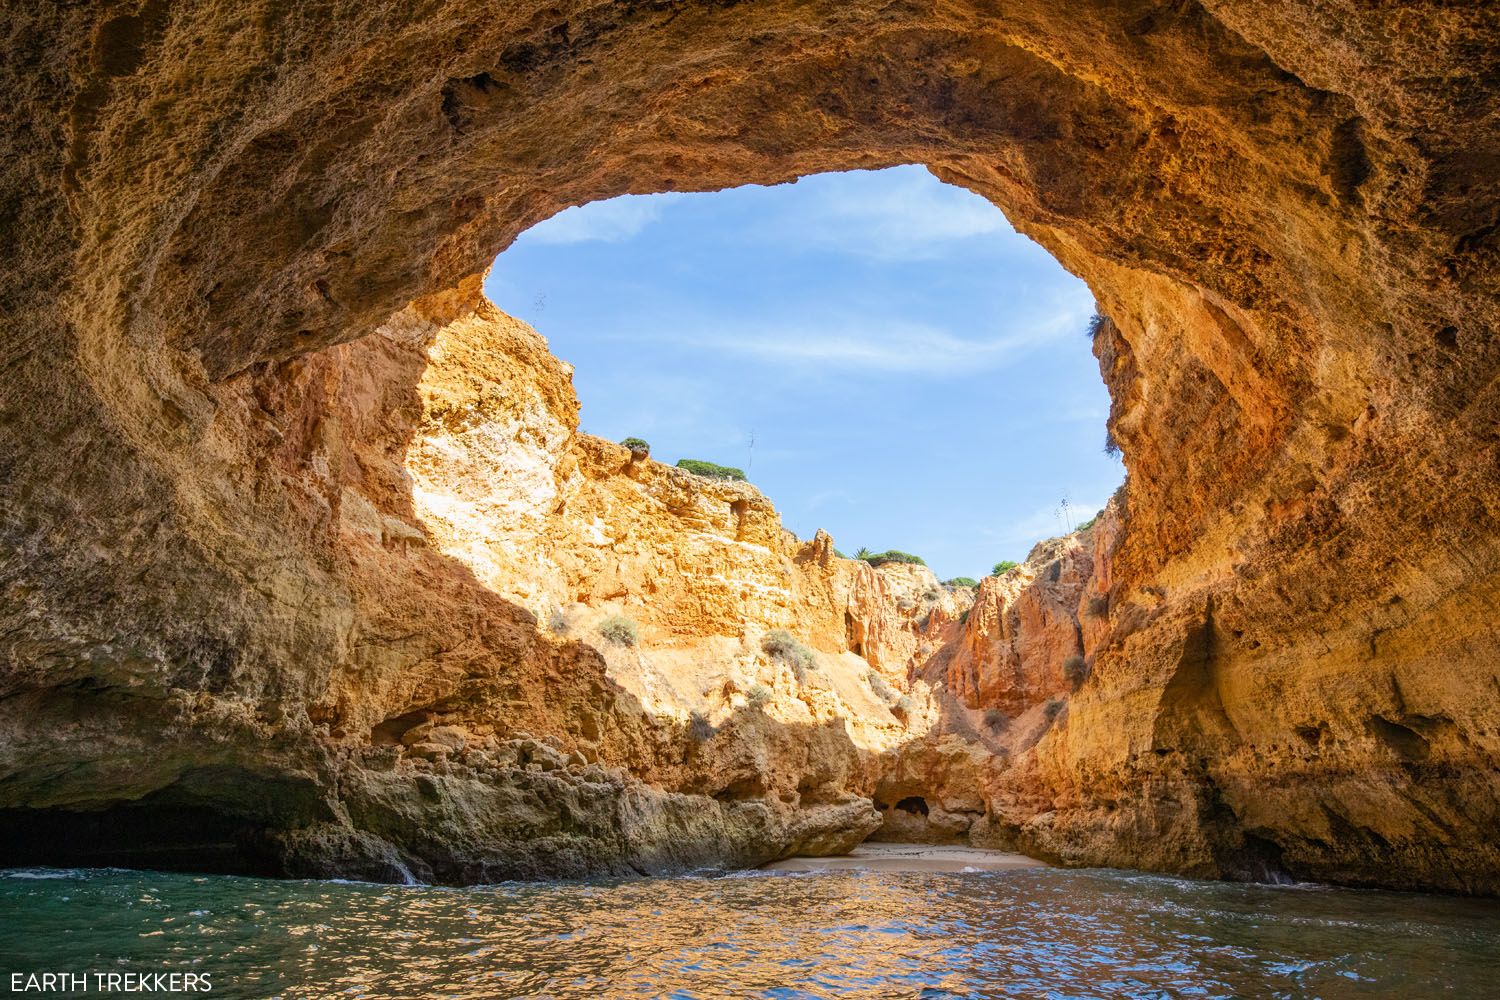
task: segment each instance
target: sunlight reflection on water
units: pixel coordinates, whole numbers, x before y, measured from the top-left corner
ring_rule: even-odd
[[[764,873],[587,883],[511,884],[463,889],[187,876],[112,870],[7,872],[0,876],[0,971],[109,970],[209,972],[215,997],[847,997],[1475,996],[1492,995],[1500,968],[1500,903],[1327,888],[1228,885],[1119,872],[1030,869],[976,874],[833,872],[808,874]]]

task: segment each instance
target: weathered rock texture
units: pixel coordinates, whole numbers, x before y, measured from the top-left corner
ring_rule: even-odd
[[[1056,727],[1065,725],[1071,696],[1086,682],[1107,612],[1107,569],[1120,526],[1117,502],[1111,502],[1097,519],[1078,532],[1037,544],[1024,563],[999,577],[986,577],[960,616],[935,613],[921,629],[927,640],[910,666],[912,692],[932,702],[923,724],[912,728],[898,748],[882,754],[874,797],[884,822],[876,838],[925,842],[967,841],[978,846],[1017,848],[1055,857],[1055,849],[1035,836],[1038,817],[1050,811],[1049,790],[1037,782],[1033,769],[1037,745]]]
[[[576,431],[577,409],[565,366],[551,357],[537,333],[483,303],[473,313],[441,327],[412,323],[411,311],[370,338],[384,347],[399,343],[424,407],[404,460],[414,479],[415,512],[434,546],[472,569],[486,588],[527,607],[553,636],[575,638],[603,652],[607,677],[664,730],[658,741],[685,733],[687,746],[664,754],[630,753],[619,762],[651,784],[724,801],[766,800],[793,825],[822,824],[816,843],[845,844],[878,828],[882,838],[1008,843],[1028,815],[1005,798],[1009,758],[1037,744],[1085,674],[1083,615],[1104,616],[1083,593],[1095,573],[1095,538],[1112,545],[1117,520],[1112,506],[1096,529],[1039,545],[1022,567],[975,590],[943,586],[926,566],[889,563],[876,567],[837,556],[826,533],[804,543],[783,529],[772,505],[752,486],[693,475]],[[512,715],[500,706],[482,703],[451,708],[442,718],[467,733]],[[590,707],[574,705],[569,734],[592,759],[603,720],[589,723]],[[439,752],[425,741],[428,724],[400,739],[418,756]],[[624,620],[628,641],[610,641],[608,629]]]
[[[0,787],[9,857],[126,844],[167,864],[231,842],[227,866],[262,857],[323,869],[420,861],[440,877],[754,859],[864,824],[771,796],[676,800],[677,748],[586,645],[547,636],[527,610],[592,576],[593,563],[556,560],[504,596],[458,550],[508,565],[530,549],[477,541],[405,462],[419,424],[466,419],[423,398],[404,336],[467,320],[475,300],[459,289],[523,228],[565,206],[620,193],[781,181],[810,171],[916,162],[987,197],[1090,284],[1112,322],[1096,341],[1130,474],[1118,537],[1093,572],[1107,583],[1107,616],[1080,623],[1091,673],[1041,738],[1006,768],[1007,815],[1017,841],[1062,859],[1224,875],[1280,867],[1306,878],[1500,892],[1497,635],[1500,499],[1498,25],[1490,4],[1341,5],[1292,1],[755,4],[359,2],[330,5],[142,1],[83,5],[6,4],[0,215],[5,244],[0,396]],[[1057,685],[1005,666],[1028,649],[1005,621],[1059,622],[1048,601],[1001,597],[982,593],[978,623],[945,668],[962,704],[1012,704]],[[448,754],[379,771],[376,746],[451,711],[494,725],[495,748],[456,775]],[[513,474],[518,492],[572,489],[541,423]],[[595,746],[607,772],[548,768],[521,732]],[[584,442],[565,454],[585,480],[620,457]],[[508,532],[545,541],[551,520],[521,509]],[[733,594],[715,583],[696,614],[721,622]],[[696,504],[657,470],[644,495]],[[647,604],[631,587],[590,597]],[[606,486],[583,491],[601,510],[616,502]],[[877,621],[859,643],[891,643]],[[787,751],[812,737],[785,728]]]

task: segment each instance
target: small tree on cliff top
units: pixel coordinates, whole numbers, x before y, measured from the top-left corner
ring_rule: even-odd
[[[891,549],[884,552],[867,554],[861,558],[875,568],[887,563],[895,563],[919,565],[926,566],[925,561],[920,557],[903,551]]]

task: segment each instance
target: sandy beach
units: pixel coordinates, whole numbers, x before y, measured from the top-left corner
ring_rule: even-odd
[[[1019,854],[963,846],[885,843],[877,844],[866,843],[856,847],[850,855],[827,857],[794,857],[762,865],[765,870],[801,872],[836,870],[940,872],[993,871],[1046,866],[1044,862]]]

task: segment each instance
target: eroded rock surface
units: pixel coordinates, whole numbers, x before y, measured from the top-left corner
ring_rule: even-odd
[[[717,801],[688,790],[708,771],[682,762],[692,743],[620,681],[594,646],[541,629],[534,613],[555,600],[643,607],[649,578],[734,658],[736,600],[763,626],[800,600],[832,608],[815,572],[788,576],[783,596],[733,589],[773,567],[714,542],[700,602],[649,538],[619,539],[632,560],[585,594],[567,592],[610,566],[555,544],[572,514],[545,510],[549,494],[605,513],[661,503],[684,525],[707,500],[651,466],[626,494],[611,446],[571,438],[557,387],[482,405],[533,437],[506,450],[499,536],[479,540],[463,507],[442,508],[429,445],[469,436],[467,417],[422,387],[423,343],[451,324],[493,323],[464,286],[522,229],[564,206],[620,193],[781,181],[810,171],[916,162],[987,197],[1090,284],[1111,320],[1096,341],[1129,474],[1114,540],[1063,567],[1106,612],[1078,620],[1088,675],[1031,746],[1015,743],[1001,778],[973,776],[1003,837],[1063,860],[1235,876],[1282,868],[1304,878],[1493,893],[1500,889],[1500,678],[1496,675],[1500,491],[1496,86],[1500,31],[1487,4],[1355,7],[1273,0],[1154,3],[503,4],[360,2],[330,6],[143,2],[8,6],[0,217],[9,257],[0,279],[0,666],[0,782],[8,855],[189,862],[394,871],[393,860],[461,880],[499,856],[538,873],[754,860],[868,826],[868,806],[779,797],[819,732],[835,742],[807,756],[866,763],[847,728],[750,712],[736,722],[772,730],[729,746],[782,748],[787,771]],[[1068,636],[1059,594],[1024,596],[990,580],[943,663],[911,665],[924,640],[883,603],[877,576],[848,580],[859,615],[803,637],[828,657],[856,649],[890,679],[947,692],[908,713],[930,733],[972,711],[1037,712]],[[599,760],[550,769],[509,759],[523,732]],[[705,514],[711,534],[740,529],[717,505],[743,499],[750,533],[773,523],[754,496],[722,493]],[[396,731],[426,724],[473,733],[487,759],[436,740],[403,745]],[[494,385],[553,364],[539,344],[508,373],[474,372]],[[841,764],[820,788],[898,781]],[[952,796],[938,821],[955,827],[974,801]],[[391,771],[370,754],[401,745]],[[671,623],[642,621],[653,643]]]

